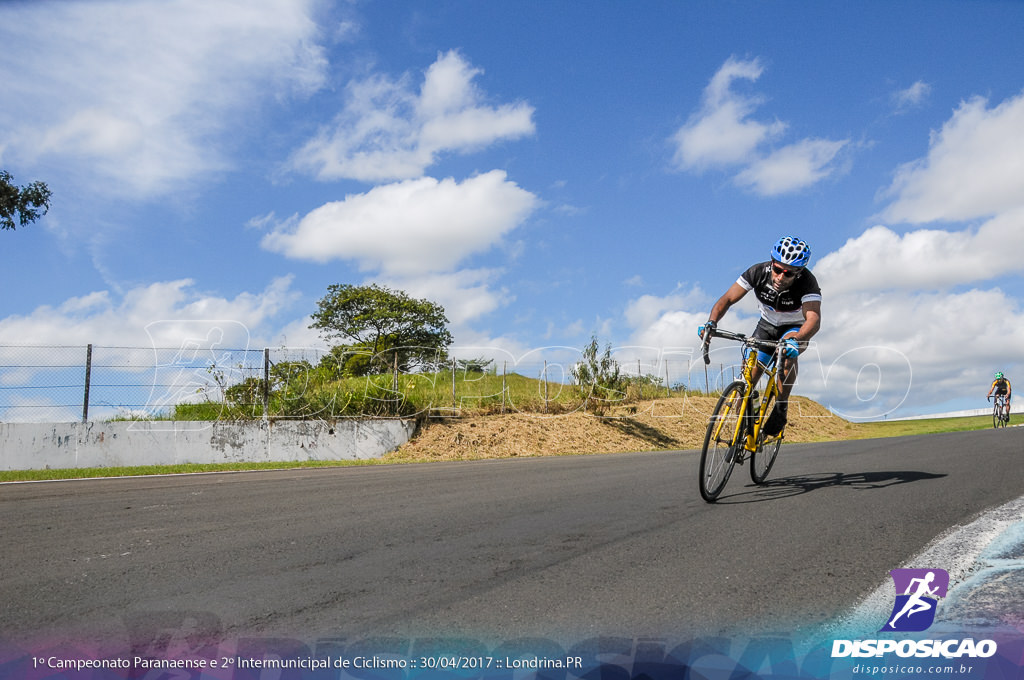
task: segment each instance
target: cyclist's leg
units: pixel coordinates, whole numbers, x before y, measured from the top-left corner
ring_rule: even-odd
[[[795,383],[798,372],[798,363],[796,358],[784,358],[783,363],[779,370],[779,395],[775,407],[769,417],[765,427],[765,433],[771,437],[782,431],[788,419],[789,398]],[[760,323],[754,336],[769,340],[776,341],[795,336],[799,330],[798,326],[780,327],[767,326],[765,329]]]

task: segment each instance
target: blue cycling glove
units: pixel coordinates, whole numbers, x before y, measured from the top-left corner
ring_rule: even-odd
[[[716,322],[710,320],[704,324],[698,326],[698,337],[705,340],[705,333],[708,331],[714,331],[717,326]]]
[[[799,346],[796,340],[792,338],[785,338],[783,352],[785,357],[790,358],[796,358],[799,354]]]

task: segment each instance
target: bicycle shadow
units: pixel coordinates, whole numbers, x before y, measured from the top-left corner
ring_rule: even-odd
[[[845,487],[861,490],[875,490],[903,484],[940,479],[948,475],[908,470],[900,471],[880,471],[847,473],[839,472],[792,476],[769,479],[760,485],[747,484],[742,492],[719,498],[717,503],[742,503],[759,502],[795,496],[834,487]]]

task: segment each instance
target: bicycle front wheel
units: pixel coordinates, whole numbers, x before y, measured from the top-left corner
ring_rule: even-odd
[[[765,416],[761,424],[761,429],[758,434],[757,446],[756,450],[751,457],[749,470],[751,479],[755,484],[762,484],[767,477],[779,453],[784,435],[785,429],[777,435],[769,437],[765,436],[763,429],[765,422],[771,414],[775,404],[774,394],[770,394],[766,397],[765,410]]]
[[[1001,415],[997,406],[993,411],[993,427],[996,428],[1000,427],[1001,423]]]
[[[727,387],[718,401],[708,424],[700,461],[700,492],[703,499],[708,502],[714,502],[725,487],[734,466],[736,449],[742,445],[742,438],[739,432],[739,425],[745,394],[745,382],[736,380]]]

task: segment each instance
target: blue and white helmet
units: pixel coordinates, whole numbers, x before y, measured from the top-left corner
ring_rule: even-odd
[[[796,237],[790,236],[782,237],[772,248],[771,258],[775,261],[788,266],[800,268],[806,267],[810,259],[811,251],[808,245],[802,240]]]

